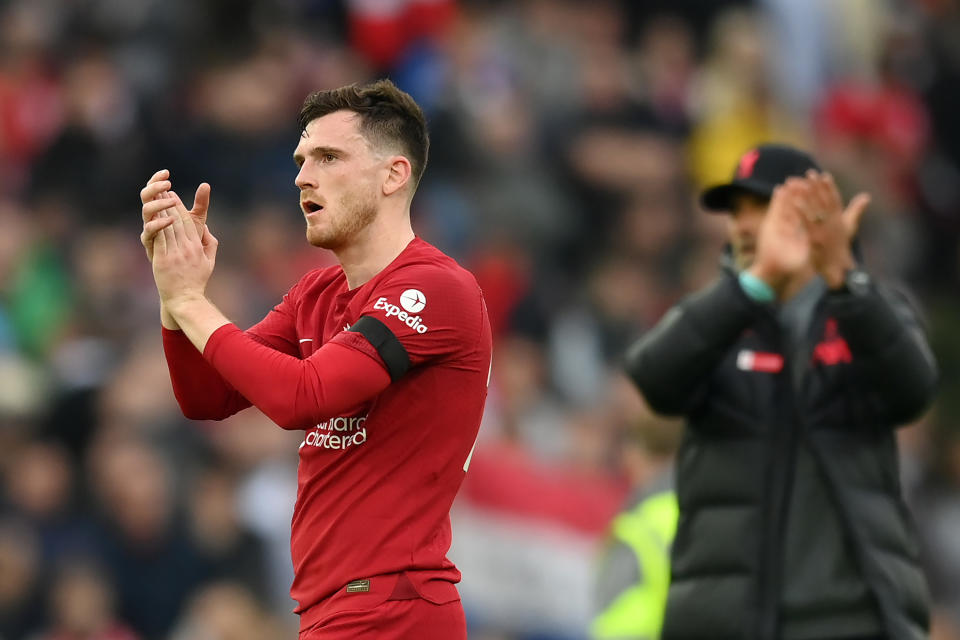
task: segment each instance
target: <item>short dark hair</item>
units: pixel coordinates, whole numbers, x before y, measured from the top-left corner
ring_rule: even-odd
[[[298,121],[301,134],[311,121],[337,111],[346,110],[358,114],[360,121],[359,130],[373,145],[398,145],[411,164],[414,189],[419,183],[427,162],[429,147],[429,139],[424,114],[413,98],[388,79],[382,79],[363,85],[353,84],[335,89],[315,91],[306,98],[299,112]]]

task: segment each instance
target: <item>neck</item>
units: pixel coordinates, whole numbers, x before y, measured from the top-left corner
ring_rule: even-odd
[[[415,236],[410,223],[408,211],[403,214],[395,216],[383,210],[372,223],[358,233],[348,245],[334,250],[346,277],[348,286],[351,290],[363,285],[386,267],[405,249]]]

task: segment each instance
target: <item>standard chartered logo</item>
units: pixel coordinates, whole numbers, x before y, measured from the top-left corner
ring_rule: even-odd
[[[422,323],[421,317],[408,312],[395,305],[388,302],[386,297],[380,297],[374,305],[374,309],[384,310],[387,318],[394,317],[421,334],[426,333],[429,328]],[[405,306],[409,309],[413,309],[420,310],[425,306],[425,302],[418,301],[414,304],[404,300]]]
[[[338,450],[343,450],[364,444],[368,438],[365,426],[366,416],[342,417],[332,418],[319,424],[307,434],[300,447],[309,446]]]

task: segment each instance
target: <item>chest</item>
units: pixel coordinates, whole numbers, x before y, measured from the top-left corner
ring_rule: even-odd
[[[828,317],[815,320],[800,339],[790,340],[784,332],[760,328],[752,328],[745,331],[728,351],[710,379],[711,391],[708,396],[728,405],[740,408],[756,416],[775,413],[786,409],[785,405],[801,411],[814,411],[829,404],[834,404],[855,393],[854,356],[836,320]]]
[[[361,316],[368,297],[362,290],[348,291],[344,287],[331,285],[304,298],[297,308],[296,323],[296,330],[302,357],[307,357],[313,353],[339,333],[346,330],[356,322]]]

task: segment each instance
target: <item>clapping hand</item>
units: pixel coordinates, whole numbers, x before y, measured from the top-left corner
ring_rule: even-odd
[[[169,170],[163,169],[155,173],[141,191],[143,229],[141,240],[149,260],[153,261],[154,245],[160,231],[173,223],[173,214],[192,220],[202,237],[205,228],[210,199],[210,184],[201,183],[196,192],[193,208],[188,211],[176,192],[172,191]]]
[[[749,271],[769,284],[779,297],[790,280],[809,265],[811,249],[809,239],[798,204],[802,198],[804,186],[802,178],[789,178],[786,183],[775,188],[765,217],[760,227],[757,238],[756,258]]]
[[[805,271],[820,274],[831,289],[842,287],[846,272],[855,265],[851,245],[870,198],[868,194],[860,193],[844,209],[840,195],[831,175],[810,170],[804,177],[792,177],[776,188],[757,238],[757,256],[749,271],[771,285],[779,298],[789,280]]]
[[[870,201],[870,195],[859,192],[844,209],[839,191],[831,175],[809,171],[806,176],[803,197],[798,204],[802,211],[804,224],[810,241],[812,265],[832,290],[842,286],[847,271],[855,266],[852,250],[852,243],[863,215]]]
[[[172,311],[172,306],[181,301],[203,297],[205,288],[214,267],[218,243],[205,223],[210,199],[210,186],[204,182],[198,187],[193,208],[188,211],[178,195],[172,191],[168,170],[161,170],[153,175],[141,192],[143,227],[141,241],[152,264],[155,279],[163,308],[167,311]],[[165,325],[174,328],[169,320]]]

